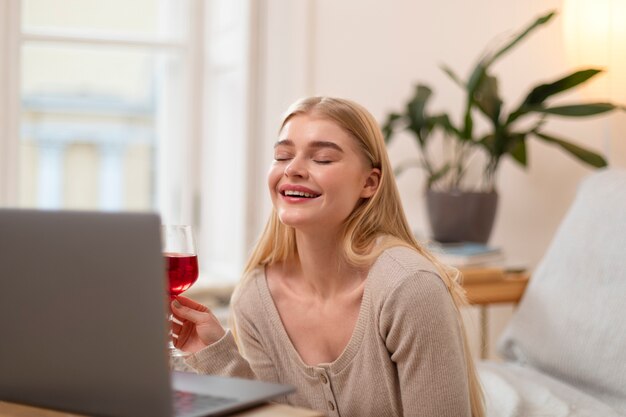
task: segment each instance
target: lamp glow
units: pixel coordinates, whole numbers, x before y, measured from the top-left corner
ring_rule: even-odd
[[[609,100],[616,103],[624,103],[626,99],[626,0],[563,0],[563,29],[566,53],[571,65],[575,67],[593,67],[605,69],[606,73],[599,76],[582,89],[583,93],[595,99],[604,101]]]

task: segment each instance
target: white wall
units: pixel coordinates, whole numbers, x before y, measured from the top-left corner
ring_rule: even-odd
[[[462,105],[462,94],[437,66],[443,62],[465,76],[478,55],[497,36],[520,28],[538,16],[561,6],[561,0],[506,1],[486,0],[443,0],[436,2],[421,0],[309,0],[294,2],[282,0],[266,0],[263,17],[265,42],[261,47],[263,82],[263,142],[269,146],[274,140],[279,115],[291,101],[302,95],[321,94],[347,97],[362,103],[381,121],[388,112],[402,107],[416,82],[423,81],[431,85],[436,95],[431,108],[447,110],[458,116]],[[529,148],[530,168],[525,171],[508,160],[503,163],[497,180],[501,200],[491,243],[503,247],[511,263],[534,270],[574,195],[577,184],[590,170],[560,151],[532,139]],[[552,22],[537,31],[494,66],[505,103],[515,105],[530,88],[541,81],[553,80],[572,70],[566,62],[562,46],[561,19],[559,15]],[[626,166],[626,146],[621,138],[626,130],[625,116],[621,115],[581,120],[553,120],[546,126],[554,133],[600,151],[605,149],[605,136],[611,135],[610,160],[613,165]],[[398,179],[406,211],[412,226],[427,233],[423,196],[423,177],[418,170],[408,170]],[[411,140],[407,137],[396,139],[390,148],[392,163],[417,150]],[[492,323],[495,335],[511,311],[500,307],[494,311]],[[259,218],[264,219],[270,207],[266,197]],[[258,155],[268,161],[257,165],[266,167],[270,157],[269,151]],[[582,99],[578,94],[570,94],[569,101]],[[259,170],[259,178],[266,172]],[[259,230],[259,222],[252,226]]]

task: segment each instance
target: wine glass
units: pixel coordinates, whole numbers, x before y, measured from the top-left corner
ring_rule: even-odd
[[[161,227],[162,237],[163,253],[165,260],[170,302],[177,296],[188,289],[197,279],[199,274],[197,256],[192,229],[190,225],[164,225]],[[175,347],[172,340],[173,334],[170,326],[170,336],[168,344],[170,355],[174,357],[186,356],[188,354],[180,350]],[[173,316],[170,312],[169,318],[170,324],[174,320]]]

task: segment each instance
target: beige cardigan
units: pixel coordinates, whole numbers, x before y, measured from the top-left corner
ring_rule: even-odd
[[[443,282],[430,262],[416,252],[407,248],[395,247],[382,253],[369,271],[357,323],[348,345],[335,362],[309,366],[304,364],[291,342],[283,326],[267,285],[263,269],[259,268],[240,290],[233,304],[241,350],[241,355],[230,331],[220,340],[188,358],[187,364],[202,373],[254,378],[294,385],[298,391],[283,398],[281,402],[322,411],[329,416],[379,416],[460,417],[471,416],[466,365],[464,359],[461,333],[450,296]]]

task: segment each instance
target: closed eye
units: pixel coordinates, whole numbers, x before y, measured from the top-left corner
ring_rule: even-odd
[[[337,161],[340,158],[331,150],[323,149],[323,150],[316,152],[311,155],[311,159],[314,163],[322,165],[327,165]]]
[[[293,156],[290,152],[286,152],[282,151],[280,152],[276,152],[274,155],[274,160],[278,162],[288,161],[289,160],[293,158]]]

